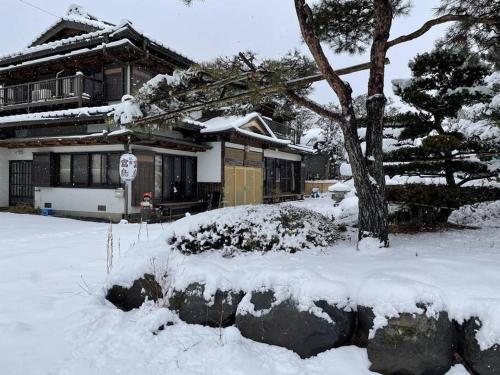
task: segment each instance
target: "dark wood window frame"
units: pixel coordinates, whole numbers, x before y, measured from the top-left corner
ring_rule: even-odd
[[[77,188],[95,188],[114,189],[121,186],[119,175],[119,158],[122,153],[116,152],[91,152],[87,153],[79,152],[77,153],[61,153],[57,154],[60,160],[62,156],[69,156],[70,160],[69,181],[68,183],[61,183],[59,178],[61,173],[60,164],[57,172],[59,182],[57,185],[58,187]],[[86,180],[84,183],[75,183],[75,158],[86,157],[86,165],[83,173],[82,180]],[[97,183],[92,180],[92,159],[99,154],[101,158],[100,173],[100,181]],[[106,157],[106,173],[103,175],[102,166],[103,168],[102,161],[104,154]],[[116,171],[116,175],[110,175]],[[111,165],[116,161],[115,165]]]
[[[296,161],[284,159],[266,157],[264,162],[265,166],[264,177],[264,196],[278,195],[295,194],[300,193],[300,186],[298,178],[301,176],[297,174],[300,170],[300,161]]]

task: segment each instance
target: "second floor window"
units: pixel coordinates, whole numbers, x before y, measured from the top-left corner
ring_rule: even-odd
[[[105,83],[106,99],[109,101],[120,101],[124,93],[124,82],[123,67],[114,67],[112,68],[106,68],[104,71],[104,79]]]

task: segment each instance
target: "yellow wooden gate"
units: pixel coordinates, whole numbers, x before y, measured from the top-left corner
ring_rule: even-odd
[[[258,204],[263,202],[263,175],[262,168],[258,168],[238,166],[225,166],[224,175],[224,206],[233,206],[251,204]]]

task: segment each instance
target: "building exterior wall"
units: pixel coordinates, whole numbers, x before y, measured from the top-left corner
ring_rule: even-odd
[[[197,158],[197,181],[205,183],[221,183],[222,177],[222,142],[212,142],[208,144],[210,144],[212,148],[204,152],[198,153]]]
[[[82,188],[35,187],[35,208],[44,208],[48,202],[55,213],[85,217],[90,217],[109,218],[116,220],[121,218],[125,208],[123,191],[120,189],[104,189]],[[98,210],[100,205],[102,210]]]
[[[0,207],[7,207],[9,204],[9,150],[5,148],[0,148]]]
[[[34,186],[34,204],[35,208],[44,208],[46,203],[50,203],[51,208],[58,214],[86,217],[110,218],[114,220],[119,219],[125,211],[125,202],[122,189],[54,187],[38,187]],[[33,160],[33,154],[39,152],[70,153],[75,152],[124,151],[124,145],[96,145],[94,146],[61,146],[37,148],[28,148],[10,149],[0,148],[0,207],[6,207],[9,203],[9,161],[18,160]],[[102,205],[107,207],[105,211],[99,211],[97,207]]]

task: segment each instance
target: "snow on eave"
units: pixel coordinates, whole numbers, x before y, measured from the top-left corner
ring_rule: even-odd
[[[5,67],[0,67],[0,72],[22,67],[33,65],[44,62],[79,55],[104,49],[105,48],[111,48],[127,44],[131,46],[136,46],[127,38],[115,41],[108,43],[104,43],[96,47],[90,48],[86,48],[75,50],[65,54],[53,55],[33,60],[24,61],[24,62],[17,64],[10,65]]]
[[[175,50],[170,47],[167,46],[161,42],[154,39],[148,36],[140,30],[138,29],[129,22],[128,21],[127,25],[131,31],[135,32],[137,35],[148,40],[151,44],[151,45],[155,45],[172,53],[184,59],[190,64],[194,64],[195,62],[185,55],[182,54]],[[123,30],[117,29],[119,30],[113,31],[110,35],[111,38]]]
[[[285,145],[291,144],[290,140],[281,139],[277,137],[257,111],[243,116],[222,116],[213,118],[204,122],[186,119],[184,121],[194,125],[198,125],[204,127],[199,132],[205,134],[223,132],[231,130],[238,132],[244,135],[268,141],[269,142]],[[264,135],[252,132],[241,128],[244,125],[253,120],[258,120],[270,135]]]
[[[99,30],[84,34],[79,35],[72,37],[62,39],[55,41],[29,47],[25,49],[0,56],[0,62],[5,59],[12,58],[36,52],[47,50],[53,50],[59,47],[70,45],[77,42],[88,40],[102,36],[111,33],[118,31],[123,28],[123,25],[119,25],[117,26],[109,27],[105,29]]]
[[[94,20],[87,18],[75,16],[67,16],[60,17],[60,18],[52,24],[41,33],[30,43],[29,47],[35,46],[38,41],[46,34],[51,30],[56,27],[63,22],[71,22],[93,27],[99,29],[104,29],[115,26],[114,24],[103,21],[98,20]]]
[[[52,111],[24,114],[15,115],[0,117],[0,125],[19,122],[24,122],[46,120],[59,119],[67,117],[69,118],[80,117],[87,117],[101,115],[105,115],[111,112],[115,109],[116,105],[107,105],[109,106],[89,107],[85,107],[72,109]]]
[[[318,151],[310,147],[299,144],[290,144],[288,147],[304,153],[314,154],[318,153],[316,152]]]
[[[0,140],[0,142],[6,143],[13,142],[17,142],[21,143],[33,140],[40,141],[57,140],[57,141],[96,138],[111,137],[121,135],[132,134],[134,131],[127,129],[120,129],[110,132],[104,131],[96,133],[77,135],[60,136],[44,137],[17,138],[15,138]]]
[[[155,45],[181,58],[186,60],[186,64],[194,64],[193,60],[184,55],[149,37],[137,29],[128,21],[124,21],[117,25],[110,24],[103,27],[98,30],[87,33],[42,44],[36,45],[32,45],[25,49],[4,55],[0,56],[0,64],[2,60],[10,59],[37,52],[54,50],[60,47],[67,46],[81,42],[108,35],[111,39],[120,33],[128,30],[134,33],[138,36],[146,39],[150,41],[151,45]]]
[[[267,124],[260,114],[256,112],[252,112],[244,116],[222,116],[213,118],[201,123],[205,129],[201,131],[204,133],[219,132],[226,131],[232,128],[239,128],[244,125],[255,119],[261,123],[271,136],[271,138],[278,139],[274,133]]]
[[[292,141],[288,140],[280,139],[275,137],[271,137],[256,133],[239,128],[237,128],[233,129],[237,132],[247,136],[267,141],[268,142],[284,145],[290,145]]]

